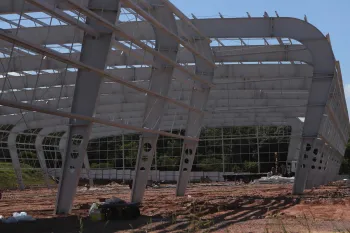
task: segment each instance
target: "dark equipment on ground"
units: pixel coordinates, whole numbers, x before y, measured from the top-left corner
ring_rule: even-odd
[[[262,177],[266,177],[267,175],[267,173],[236,173],[238,174],[223,175],[224,180],[229,181],[236,181],[236,182],[241,180],[245,183],[248,183],[255,180],[256,179],[260,179]]]
[[[135,219],[139,217],[140,215],[139,203],[130,203],[125,201],[118,198],[113,198],[105,201],[100,204],[99,204],[98,208],[100,211],[102,215],[104,220],[122,220]]]

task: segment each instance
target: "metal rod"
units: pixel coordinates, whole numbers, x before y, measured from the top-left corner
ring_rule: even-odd
[[[79,61],[75,61],[59,53],[46,48],[41,47],[21,39],[16,36],[9,35],[9,34],[0,30],[0,39],[13,43],[30,50],[47,56],[57,60],[64,63],[69,64],[77,68],[82,69],[89,71],[94,72],[101,75],[101,77],[105,77],[111,80],[141,92],[143,92],[156,97],[166,100],[166,101],[182,107],[202,114],[204,112],[186,104],[175,100],[169,97],[164,96],[147,89],[139,87],[131,82],[126,81],[119,77],[108,73],[104,71],[85,64]]]
[[[97,22],[106,27],[110,29],[124,38],[135,44],[146,51],[156,56],[165,61],[169,64],[175,67],[181,71],[188,74],[193,79],[203,83],[209,86],[210,87],[215,87],[215,85],[210,82],[207,81],[200,78],[199,76],[180,65],[169,58],[145,44],[131,36],[122,31],[120,28],[101,17],[90,10],[77,4],[71,0],[67,0],[67,4],[68,3],[78,9],[87,16],[90,17],[94,18]]]
[[[146,60],[144,59],[145,55],[141,54],[139,51],[135,50],[132,49],[128,47],[122,43],[118,41],[114,41],[112,44],[119,49],[127,54],[130,54],[127,56],[131,56],[134,57],[140,61],[146,64],[147,65],[153,65],[154,67],[155,63],[152,61],[154,60]]]
[[[46,12],[49,12],[51,15],[61,19],[63,21],[69,24],[75,25],[77,27],[81,29],[91,35],[98,37],[99,33],[95,30],[86,24],[82,22],[67,14],[63,11],[50,4],[48,4],[44,1],[32,0],[26,0],[26,1],[39,8]]]
[[[131,8],[136,12],[138,13],[153,25],[158,28],[162,30],[170,36],[180,43],[187,49],[196,55],[200,57],[210,66],[215,68],[216,67],[215,63],[214,63],[200,53],[195,49],[188,43],[177,35],[168,29],[161,23],[146,12],[143,9],[133,2],[129,0],[122,0],[123,4],[126,5]]]
[[[174,5],[168,0],[162,0],[164,4],[166,4],[173,12],[178,18],[184,21],[199,35],[204,38],[210,43],[212,41],[204,35],[202,33],[197,27],[195,27],[189,18],[184,14]]]
[[[42,113],[47,114],[73,119],[77,119],[87,121],[104,125],[116,127],[135,131],[149,133],[157,134],[165,136],[194,141],[199,141],[199,139],[186,136],[183,136],[176,134],[169,133],[161,131],[138,127],[119,123],[105,120],[93,117],[85,116],[77,114],[65,112],[53,109],[50,109],[38,106],[23,103],[19,102],[0,99],[0,105],[14,108],[18,108],[23,109],[29,111],[33,111]]]

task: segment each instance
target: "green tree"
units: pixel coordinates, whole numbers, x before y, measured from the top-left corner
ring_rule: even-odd
[[[244,164],[244,172],[257,173],[258,171],[258,163],[256,162],[250,162],[246,161]]]
[[[40,168],[40,165],[38,160],[37,157],[36,153],[34,153],[30,151],[23,151],[19,153],[19,157],[20,163],[29,165],[30,166],[34,168]]]
[[[342,174],[349,174],[350,176],[350,139],[348,143],[347,143],[345,152],[343,161],[342,162],[339,173]]]
[[[202,171],[222,171],[222,160],[214,157],[208,157],[210,158],[205,158],[201,160],[200,159],[199,167],[200,167]]]

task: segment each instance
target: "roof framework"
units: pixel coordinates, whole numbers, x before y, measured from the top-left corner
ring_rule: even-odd
[[[288,158],[299,161],[293,193],[302,193],[304,189],[323,184],[337,173],[349,134],[349,122],[340,67],[333,54],[330,39],[306,21],[290,18],[265,16],[261,18],[234,18],[190,19],[167,0],[126,0],[116,1],[106,0],[62,1],[57,5],[55,1],[31,0],[0,1],[0,124],[9,126],[8,145],[20,187],[24,188],[16,146],[16,136],[29,129],[40,129],[42,133],[34,145],[39,151],[45,135],[54,132],[66,131],[60,143],[65,158],[56,206],[56,213],[69,213],[75,192],[76,184],[86,153],[88,139],[131,132],[142,132],[132,195],[132,201],[142,201],[146,181],[159,134],[184,139],[177,191],[177,195],[184,195],[198,141],[199,133],[202,127],[219,127],[241,125],[291,125],[295,135],[301,136],[291,141]],[[322,170],[312,169],[314,161],[319,161],[325,156],[330,158]],[[185,130],[185,135],[174,134],[172,130]],[[72,139],[78,135],[82,140],[77,144]],[[300,122],[299,117],[305,118],[304,123]]]

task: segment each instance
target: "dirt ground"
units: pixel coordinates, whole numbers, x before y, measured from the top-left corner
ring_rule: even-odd
[[[25,211],[38,220],[30,223],[0,224],[0,233],[24,232],[37,233],[80,233],[105,232],[109,233],[116,232],[350,232],[350,188],[346,186],[345,182],[338,182],[331,185],[306,191],[304,195],[298,196],[291,195],[292,185],[260,185],[256,184],[238,185],[231,183],[218,183],[190,185],[185,197],[175,197],[175,185],[163,185],[159,188],[151,188],[147,189],[141,211],[142,216],[138,220],[126,221],[92,222],[87,218],[89,206],[100,198],[110,198],[115,196],[129,201],[130,193],[129,187],[116,184],[94,187],[88,190],[84,187],[79,187],[77,193],[72,213],[68,216],[55,216],[53,212],[57,189],[36,189],[21,191],[8,191],[3,194],[3,198],[0,202],[0,215],[6,217],[11,216],[13,212]]]

